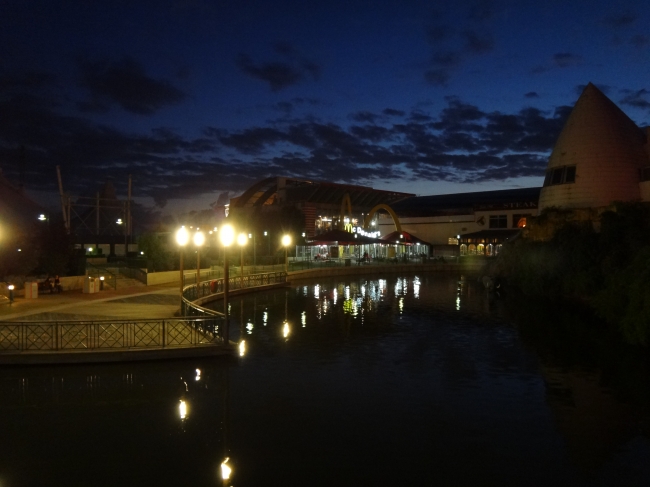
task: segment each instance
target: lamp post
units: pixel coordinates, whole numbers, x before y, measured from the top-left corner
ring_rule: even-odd
[[[243,289],[243,277],[244,271],[243,262],[243,249],[247,242],[248,238],[245,233],[240,233],[237,238],[237,242],[240,247],[240,289]]]
[[[198,292],[198,288],[200,281],[200,247],[205,243],[205,237],[203,232],[197,230],[197,231],[194,235],[193,240],[194,244],[197,248],[197,280],[196,278],[197,286],[197,294]]]
[[[290,245],[291,241],[291,237],[287,234],[285,234],[282,238],[282,245],[284,246],[285,252],[285,273],[288,273],[288,246]]]
[[[12,284],[10,284],[9,286],[8,284],[9,297],[9,301],[10,305],[13,304],[14,300],[14,287],[16,287]]]
[[[188,243],[189,239],[189,235],[187,231],[183,225],[176,233],[176,241],[180,248],[179,250],[180,258],[180,285],[181,307],[181,312],[182,310],[183,286],[184,286],[183,265],[183,250],[184,246]]]
[[[229,345],[229,336],[228,329],[229,325],[228,306],[229,278],[229,269],[227,249],[234,242],[234,228],[230,225],[226,224],[221,228],[220,235],[220,239],[224,249],[224,287],[223,285],[224,293],[223,297],[224,305],[224,336],[223,338],[226,345]]]

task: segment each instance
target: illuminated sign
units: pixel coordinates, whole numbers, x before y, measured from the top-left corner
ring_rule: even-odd
[[[380,234],[380,231],[367,232],[360,227],[352,227],[351,230],[352,233],[356,233],[363,236],[375,238],[379,238]]]

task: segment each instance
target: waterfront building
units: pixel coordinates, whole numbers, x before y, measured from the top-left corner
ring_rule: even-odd
[[[597,209],[606,207],[615,201],[650,201],[650,149],[648,145],[648,135],[650,128],[641,129],[615,104],[590,82],[582,92],[560,134],[549,159],[544,184],[540,194],[539,211],[553,207],[568,209]]]

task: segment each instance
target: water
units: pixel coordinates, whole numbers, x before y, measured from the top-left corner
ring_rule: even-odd
[[[246,351],[241,358],[75,367],[6,368],[0,371],[0,487],[43,485],[220,485],[219,464],[227,456],[233,468],[232,486],[403,485],[650,485],[650,376],[645,358],[594,329],[593,320],[574,310],[489,296],[474,280],[431,274],[377,279],[344,278],[296,283],[293,288],[231,300],[232,339],[244,338]],[[187,409],[182,419],[181,400]]]

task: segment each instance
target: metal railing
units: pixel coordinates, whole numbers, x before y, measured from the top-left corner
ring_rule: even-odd
[[[116,320],[82,321],[28,322],[0,322],[0,352],[73,351],[123,349],[169,348],[195,346],[223,343],[221,335],[223,324],[223,316],[216,315],[199,318],[175,318],[160,320]]]
[[[13,322],[0,322],[0,353],[102,351],[111,350],[194,347],[225,344],[224,333],[226,326],[224,314],[201,306],[193,301],[206,296],[223,293],[225,279],[221,278],[184,287],[181,308],[182,317],[165,319],[125,320]],[[234,276],[229,279],[230,290],[236,290],[286,282],[287,275],[284,271],[242,276]]]
[[[201,282],[184,287],[183,290],[181,313],[186,316],[224,316],[223,314],[200,306],[193,302],[199,299],[207,296],[224,293],[224,277]],[[280,272],[271,272],[260,274],[252,274],[241,276],[229,277],[229,290],[232,291],[243,289],[247,289],[274,284],[281,284],[287,282],[287,274],[284,271]]]

